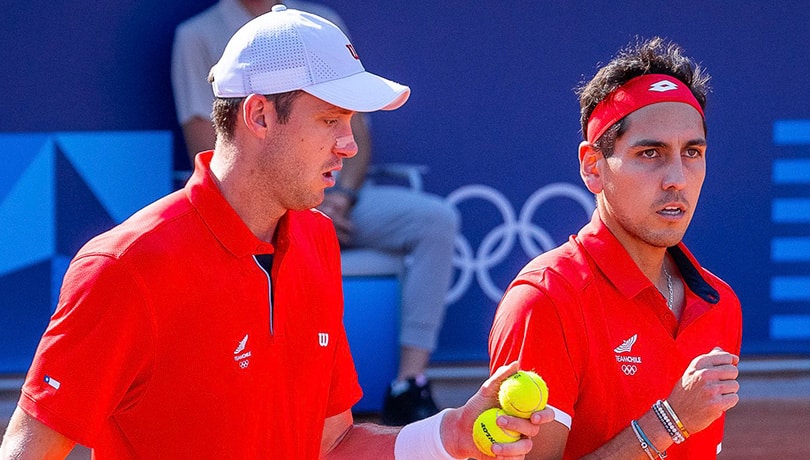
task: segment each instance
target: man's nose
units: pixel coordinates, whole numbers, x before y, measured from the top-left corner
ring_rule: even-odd
[[[672,188],[676,190],[682,190],[686,185],[686,173],[682,158],[678,155],[668,162],[664,178],[663,179],[662,187],[666,190]]]
[[[345,157],[350,158],[356,155],[358,151],[358,147],[352,134],[341,136],[335,137],[335,143],[334,150],[337,154]]]

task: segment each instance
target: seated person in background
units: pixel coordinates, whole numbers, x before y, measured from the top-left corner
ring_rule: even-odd
[[[334,188],[328,189],[320,209],[333,219],[342,248],[371,248],[405,256],[406,264],[402,279],[399,373],[391,384],[384,402],[382,418],[384,424],[400,425],[438,413],[425,372],[432,352],[436,346],[445,311],[445,300],[452,274],[452,258],[454,241],[459,225],[459,218],[455,209],[439,197],[403,187],[364,184],[371,156],[371,142],[365,114],[356,114],[351,121],[359,153],[353,158],[345,161]],[[179,25],[174,40],[171,71],[176,110],[191,161],[197,152],[213,148],[215,137],[210,118],[213,96],[207,77],[230,37],[237,29],[254,17],[269,11],[276,2],[263,0],[221,0],[213,6]],[[288,7],[318,14],[336,24],[345,32],[346,28],[339,16],[328,7],[310,2],[288,1],[283,3]]]

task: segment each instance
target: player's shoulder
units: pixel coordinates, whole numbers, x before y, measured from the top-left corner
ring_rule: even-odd
[[[716,290],[717,290],[720,301],[726,302],[730,302],[738,304],[740,303],[735,291],[733,289],[728,283],[712,272],[704,267],[701,267],[701,274],[705,281]]]
[[[571,238],[569,241],[536,257],[523,267],[515,279],[547,290],[565,288],[576,290],[582,290],[589,284],[592,277],[592,268],[582,248]]]
[[[178,235],[179,239],[184,239],[182,232],[165,231],[166,228],[176,225],[177,220],[184,216],[193,214],[193,209],[181,190],[157,200],[141,209],[119,224],[89,240],[77,253],[76,258],[92,255],[102,255],[117,259],[121,259],[126,254],[134,252],[149,252],[153,246],[164,246],[177,243],[169,240],[172,234]]]

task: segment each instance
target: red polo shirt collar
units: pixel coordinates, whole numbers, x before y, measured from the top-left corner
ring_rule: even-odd
[[[254,235],[222,194],[213,175],[210,170],[210,163],[214,151],[205,151],[196,156],[194,173],[185,186],[185,191],[191,203],[197,210],[205,224],[225,248],[234,255],[238,257],[254,254],[268,254],[274,252],[273,245],[263,241]],[[286,214],[279,226],[278,233],[282,235],[287,227]]]

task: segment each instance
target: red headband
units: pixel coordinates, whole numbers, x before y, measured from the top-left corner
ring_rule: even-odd
[[[660,102],[680,102],[688,104],[693,107],[704,117],[704,113],[699,103],[686,84],[671,76],[662,74],[646,74],[630,80],[612,92],[595,107],[589,119],[587,127],[587,141],[593,143],[597,140],[613,125],[631,113],[643,107]]]

